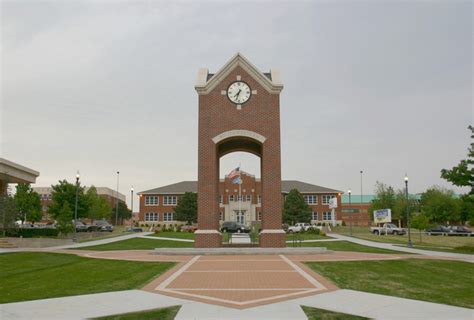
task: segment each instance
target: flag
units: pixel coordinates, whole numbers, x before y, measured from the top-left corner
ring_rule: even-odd
[[[229,173],[227,177],[230,179],[234,179],[235,177],[240,176],[240,167],[238,167],[236,168]]]
[[[239,177],[241,176],[237,176],[236,178],[232,180],[232,183],[235,184],[241,184],[242,182],[241,178]]]

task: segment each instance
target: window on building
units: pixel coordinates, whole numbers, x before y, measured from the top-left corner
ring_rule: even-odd
[[[47,194],[48,200],[52,200],[52,194],[48,194],[48,196]]]
[[[159,203],[159,197],[157,196],[145,196],[145,205],[158,205]]]
[[[318,220],[318,216],[317,212],[313,211],[312,214],[312,220]]]
[[[262,199],[261,195],[258,195],[258,203],[261,204]]]
[[[165,214],[164,212],[163,220],[166,221],[173,221],[173,213],[171,212],[166,212]]]
[[[307,204],[311,205],[313,204],[317,204],[317,195],[305,195],[304,198]]]
[[[247,202],[251,202],[252,200],[252,195],[246,195],[246,200]]]
[[[260,212],[258,212],[257,219],[259,221],[263,220],[262,219],[262,213]]]
[[[322,204],[327,205],[329,204],[330,199],[335,198],[335,195],[322,195]]]
[[[176,205],[177,203],[177,201],[178,197],[176,196],[164,196],[163,199],[163,205]]]
[[[229,195],[229,202],[233,202],[234,200],[234,195]]]
[[[332,212],[330,211],[326,211],[328,212],[323,212],[323,219],[324,221],[328,221],[332,220]]]
[[[237,201],[243,201],[243,195],[238,195],[237,197]]]
[[[219,198],[219,203],[222,204],[223,204],[223,195],[220,195]]]
[[[156,221],[158,221],[159,217],[159,214],[154,212],[147,212],[149,213],[145,213],[145,221],[151,222]]]
[[[224,220],[224,216],[223,212],[220,212],[219,216],[219,220],[222,221]]]
[[[47,212],[48,210],[48,206],[43,206],[42,209],[43,212]]]

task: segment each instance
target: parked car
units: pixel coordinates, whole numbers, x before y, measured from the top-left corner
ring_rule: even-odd
[[[80,221],[76,221],[75,225],[76,231],[77,232],[87,232],[88,230],[88,226],[82,222]]]
[[[472,233],[473,232],[464,226],[460,225],[456,225],[454,226],[449,226],[448,229],[449,229],[453,232],[449,235],[464,236],[471,236]]]
[[[406,234],[406,230],[404,228],[400,228],[395,225],[391,223],[386,223],[381,227],[371,227],[370,229],[371,233],[372,233],[376,235],[390,234],[395,235],[402,235]]]
[[[246,233],[250,232],[250,228],[240,223],[232,221],[227,221],[223,223],[221,227],[221,231],[224,232],[235,233],[233,232],[242,233]]]
[[[445,226],[439,225],[434,227],[426,229],[425,232],[428,235],[449,235],[453,233],[453,231]]]
[[[197,226],[193,225],[182,225],[184,226],[180,226],[182,227],[180,228],[182,232],[189,232],[191,233],[196,231],[197,230]]]
[[[114,228],[113,227],[111,224],[104,220],[98,220],[100,221],[96,221],[88,228],[92,231],[105,231],[112,232]]]
[[[126,229],[126,232],[143,232],[143,229],[139,227],[130,227]]]

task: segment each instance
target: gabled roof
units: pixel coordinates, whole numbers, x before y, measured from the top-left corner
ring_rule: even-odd
[[[324,187],[303,182],[294,180],[282,180],[282,193],[288,193],[290,190],[295,189],[299,190],[300,193],[342,193],[342,191],[337,190]],[[183,181],[177,183],[161,187],[140,192],[136,193],[139,194],[183,194],[186,192],[197,192],[197,181]]]
[[[238,66],[242,68],[270,93],[279,93],[283,89],[283,85],[281,82],[279,70],[273,69],[268,73],[263,73],[260,71],[248,60],[240,53],[236,53],[220,70],[213,74],[210,74],[208,69],[205,68],[199,69],[195,88],[198,94],[206,94],[213,90],[230,72]]]
[[[282,193],[289,193],[289,191],[293,189],[297,189],[300,193],[343,193],[342,191],[334,189],[324,187],[299,181],[295,180],[282,180]]]

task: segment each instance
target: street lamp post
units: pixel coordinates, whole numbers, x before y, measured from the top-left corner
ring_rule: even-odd
[[[120,172],[118,170],[117,173],[117,184],[116,197],[116,201],[115,212],[116,210],[115,219],[115,224],[117,227],[118,223],[118,209],[119,199],[118,201],[119,195],[119,176]]]
[[[76,178],[76,192],[75,201],[74,220],[74,228],[73,241],[76,242],[77,240],[77,232],[76,228],[77,218],[78,197],[79,181],[80,176],[79,171],[77,171]]]
[[[363,170],[360,170],[360,188],[361,192],[360,197],[360,201],[361,205],[363,201],[363,184],[362,180],[363,182],[362,176],[363,178]]]
[[[408,237],[408,247],[413,247],[412,240],[411,242],[410,224],[409,205],[408,185],[408,177],[409,176],[405,175],[405,186],[406,202],[406,215],[407,219]]]
[[[130,219],[131,221],[131,225],[129,226],[132,226],[133,212],[133,197],[134,189],[132,185],[131,190],[131,208],[132,218]]]
[[[349,203],[350,219],[350,236],[352,236],[352,215],[353,211],[352,213],[351,198],[351,191],[349,188],[348,192],[349,198]]]

